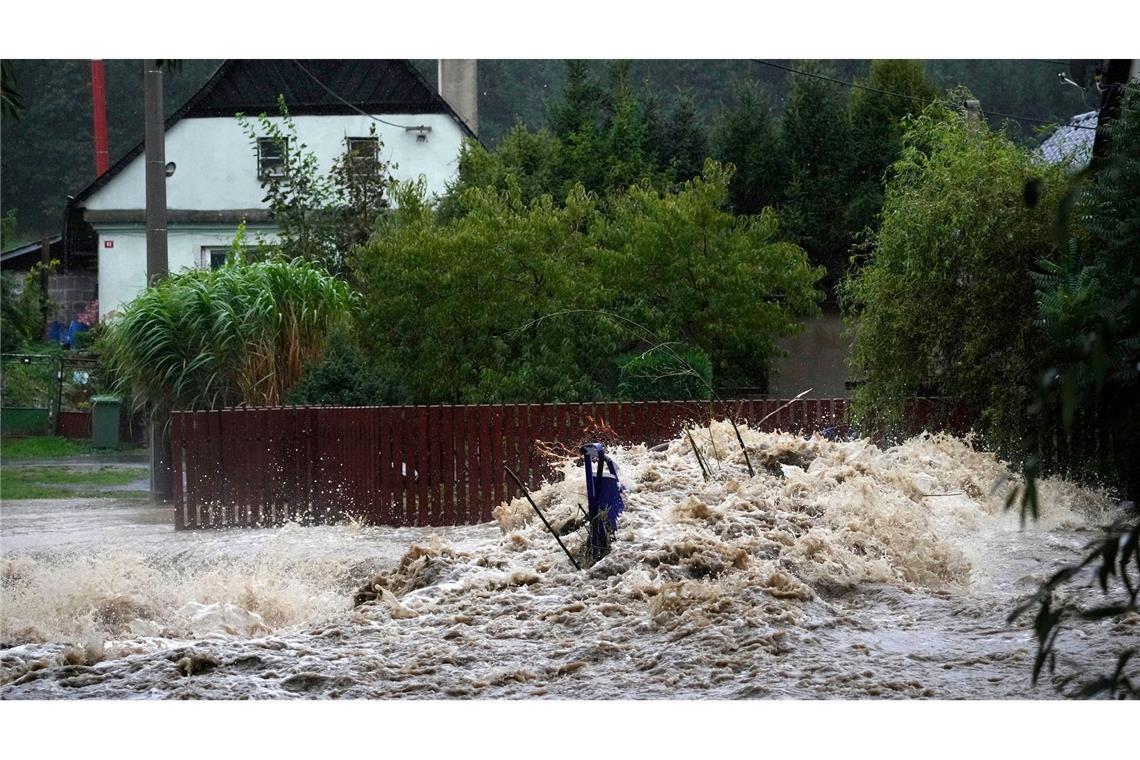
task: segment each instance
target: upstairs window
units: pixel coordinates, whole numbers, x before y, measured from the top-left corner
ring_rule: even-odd
[[[286,176],[285,157],[281,147],[288,148],[288,138],[284,138],[285,142],[283,147],[275,138],[258,138],[257,144],[258,152],[258,178],[281,178]]]
[[[225,265],[232,252],[232,246],[203,246],[200,253],[199,264],[200,268],[215,270]],[[262,246],[245,246],[244,251],[245,261],[264,261],[267,249]]]
[[[348,166],[353,173],[363,175],[373,175],[379,171],[379,140],[375,137],[348,137],[346,140],[347,146]]]

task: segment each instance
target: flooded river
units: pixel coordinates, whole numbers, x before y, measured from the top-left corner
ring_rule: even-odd
[[[333,526],[175,533],[169,509],[106,500],[5,503],[1,511],[0,698],[1056,698],[1048,682],[1031,689],[1029,678],[1035,642],[1026,624],[1006,625],[1008,611],[1060,563],[1074,559],[1117,509],[1105,494],[1056,480],[1042,483],[1042,520],[1023,529],[992,487],[1004,470],[1000,463],[957,438],[920,437],[884,451],[864,441],[839,442],[741,430],[758,474],[750,478],[730,425],[719,423],[693,432],[713,472],[706,481],[686,438],[658,450],[615,448],[627,505],[610,555],[577,573],[522,498],[497,508],[495,524],[441,529],[394,529],[349,523]],[[1140,620],[1088,622],[1062,634],[1059,669],[1105,668],[1119,648],[1140,644]],[[564,464],[565,478],[533,494],[553,524],[572,524],[585,501],[584,480],[575,462]],[[584,529],[564,538],[572,552],[582,551]]]

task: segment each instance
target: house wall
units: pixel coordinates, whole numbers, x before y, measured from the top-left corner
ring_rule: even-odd
[[[114,311],[121,311],[124,305],[135,298],[144,289],[146,276],[146,225],[112,225],[95,228],[99,237],[100,263],[98,278],[100,316],[105,316]],[[234,239],[236,229],[224,226],[207,227],[202,225],[184,226],[171,225],[168,230],[168,264],[170,273],[203,266],[202,254],[204,248],[229,247]],[[246,231],[247,243],[255,244],[258,236],[272,237],[273,227],[249,226]],[[113,247],[105,247],[108,241]]]
[[[258,178],[256,152],[235,118],[195,118],[179,121],[166,133],[166,160],[176,162],[176,172],[167,179],[167,207],[172,210],[243,210],[265,208],[264,193]],[[98,279],[101,317],[120,309],[145,288],[146,238],[142,215],[145,208],[145,157],[141,154],[84,203],[89,211],[139,210],[139,223],[93,223],[98,236],[99,272]],[[442,193],[458,172],[457,160],[464,133],[450,116],[435,114],[383,116],[385,120],[399,125],[432,127],[425,141],[419,143],[416,134],[397,127],[376,123],[377,135],[383,143],[382,156],[397,179],[425,178],[428,193]],[[345,137],[368,137],[373,120],[364,116],[294,116],[298,138],[317,156],[323,174],[345,150]],[[168,228],[168,260],[171,273],[202,265],[202,248],[229,246],[236,234],[236,225],[169,223]],[[271,235],[273,226],[247,227],[250,243],[258,233]]]
[[[851,395],[845,384],[848,379],[847,360],[851,350],[851,341],[843,333],[842,317],[838,310],[824,306],[825,312],[819,316],[805,321],[804,330],[795,336],[781,340],[779,345],[787,353],[773,362],[774,375],[769,384],[769,396],[775,398],[790,398],[810,388],[809,398],[842,398]]]
[[[65,325],[78,316],[97,295],[97,273],[92,270],[79,270],[70,272],[50,274],[48,280],[48,294],[55,307],[48,321],[58,321]]]
[[[166,133],[166,160],[176,162],[176,172],[167,181],[167,203],[169,209],[208,210],[265,208],[264,195],[258,177],[255,149],[235,118],[192,118],[179,121]],[[404,115],[383,115],[383,120],[406,126],[431,126],[425,142],[418,142],[416,134],[397,127],[376,123],[366,116],[293,116],[299,139],[316,155],[324,173],[345,150],[345,137],[367,137],[373,123],[383,144],[382,159],[392,162],[392,174],[398,179],[426,178],[428,194],[445,192],[446,183],[455,177],[463,132],[450,116],[438,114]],[[92,210],[145,209],[145,160],[142,153],[87,201],[85,207]]]

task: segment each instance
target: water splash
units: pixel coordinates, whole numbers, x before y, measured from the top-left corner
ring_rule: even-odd
[[[1082,531],[1111,519],[1116,507],[1108,494],[1052,479],[1041,484],[1041,523],[1023,532],[993,485],[1006,471],[1004,464],[955,437],[921,436],[884,451],[865,441],[837,442],[741,429],[757,476],[749,477],[732,426],[720,421],[692,435],[715,474],[706,482],[686,437],[657,451],[638,446],[612,450],[630,492],[612,552],[584,572],[576,573],[522,498],[498,506],[493,525],[435,531],[341,526],[205,534],[137,548],[127,536],[108,552],[87,547],[6,555],[3,567],[3,638],[11,648],[0,656],[7,671],[5,696],[121,695],[150,690],[176,696],[590,696],[1027,696],[1029,636],[1002,621],[1013,601],[1083,543]],[[566,461],[560,479],[532,494],[553,524],[572,525],[586,496],[576,462]],[[1111,650],[1122,633],[1093,626],[1081,633],[1087,657]],[[200,656],[217,662],[187,677],[177,663]],[[566,536],[569,549],[584,554],[585,530]],[[29,669],[36,658],[63,674],[52,678]],[[80,641],[105,638],[102,654],[94,645],[77,654]],[[62,684],[76,676],[68,667],[98,681]],[[177,659],[152,650],[173,647]]]

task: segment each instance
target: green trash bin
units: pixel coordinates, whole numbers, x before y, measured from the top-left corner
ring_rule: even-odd
[[[91,396],[92,410],[92,445],[97,448],[117,448],[119,443],[119,423],[121,404],[121,398],[113,395]]]

